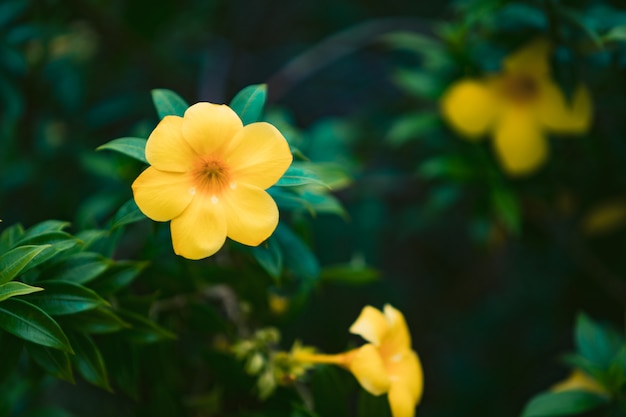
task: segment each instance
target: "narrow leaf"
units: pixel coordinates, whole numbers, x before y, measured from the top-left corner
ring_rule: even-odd
[[[103,334],[115,332],[132,327],[131,325],[123,320],[110,308],[104,307],[90,310],[69,316],[59,316],[58,321],[65,327],[70,327],[84,333],[95,334]]]
[[[279,223],[274,235],[276,238],[282,250],[286,264],[302,281],[302,289],[306,291],[313,287],[320,275],[320,268],[318,260],[306,244],[286,225]]]
[[[99,349],[89,336],[81,333],[72,333],[69,337],[76,353],[72,360],[78,371],[85,380],[110,392],[112,392],[105,364]]]
[[[104,305],[108,305],[108,302],[102,298],[94,291],[79,284],[67,281],[62,281],[46,280],[39,283],[45,290],[44,292],[28,295],[26,299],[46,312],[51,315],[65,315],[72,314],[96,308]]]
[[[27,343],[26,346],[29,356],[48,373],[58,378],[69,382],[74,383],[74,378],[68,353],[58,350],[35,344]]]
[[[135,159],[146,164],[149,164],[145,156],[146,139],[133,137],[123,137],[111,141],[96,148],[96,150],[112,150],[120,153]]]
[[[121,289],[131,284],[149,264],[149,262],[125,261],[117,261],[109,266],[109,268],[102,274],[95,279],[89,286],[97,292],[97,293],[107,295],[112,294]]]
[[[42,291],[43,288],[31,286],[18,281],[13,281],[0,285],[0,302],[9,298],[16,296],[29,294],[35,292]]]
[[[50,269],[46,271],[46,276],[59,281],[70,281],[75,283],[82,284],[89,282],[105,271],[111,262],[106,258],[98,253],[90,252],[79,252],[68,257],[62,261],[56,264]]]
[[[8,299],[0,303],[0,328],[22,339],[44,346],[55,348],[66,352],[73,353],[72,348],[66,336],[56,321],[38,307],[20,299]]]
[[[252,247],[251,250],[252,255],[259,264],[272,278],[277,279],[279,278],[282,272],[283,264],[283,255],[276,238],[270,237],[267,241],[256,247]]]
[[[40,253],[52,245],[25,245],[23,246],[19,246],[3,254],[0,258],[0,284],[6,283],[12,280]]]
[[[521,417],[539,417],[560,416],[577,414],[591,410],[607,402],[607,399],[597,394],[585,391],[573,391],[549,392],[537,395],[527,403]]]
[[[182,117],[189,106],[184,99],[180,97],[177,93],[167,89],[155,89],[151,91],[153,102],[159,117],[161,119],[168,115],[174,115]]]
[[[176,335],[162,327],[145,317],[133,312],[126,310],[119,310],[118,312],[121,318],[130,324],[133,327],[127,331],[127,336],[129,339],[138,343],[152,343],[158,341],[175,339]]]
[[[19,224],[16,224],[5,229],[0,236],[0,253],[4,253],[13,248],[21,236],[23,235],[24,231],[23,227]]]
[[[111,221],[110,229],[115,229],[121,226],[147,219],[147,218],[139,209],[134,199],[132,198],[125,203],[124,203],[116,213]]]
[[[267,95],[267,88],[266,84],[249,85],[235,95],[229,106],[239,115],[244,125],[259,121],[261,118]]]
[[[312,170],[293,164],[287,170],[280,179],[276,182],[275,186],[297,186],[314,183],[324,186],[326,185]]]
[[[580,355],[592,363],[605,369],[609,367],[621,348],[621,338],[614,330],[596,323],[583,313],[578,316],[575,331],[575,339],[578,352]]]

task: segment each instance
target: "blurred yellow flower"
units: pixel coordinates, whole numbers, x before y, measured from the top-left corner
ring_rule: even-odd
[[[603,396],[608,396],[609,392],[594,379],[587,374],[578,369],[574,369],[566,379],[552,386],[550,390],[553,392],[560,392],[574,390],[585,391],[602,395]]]
[[[443,95],[441,105],[443,116],[459,133],[471,140],[479,139],[489,131],[493,135],[495,151],[505,171],[511,175],[519,176],[531,173],[544,163],[548,154],[548,147],[545,136],[545,132],[564,134],[584,133],[590,126],[592,115],[592,105],[588,89],[581,85],[576,88],[569,104],[550,76],[548,59],[550,47],[546,41],[538,40],[526,46],[504,60],[502,72],[482,79],[465,78],[453,84]]]
[[[245,126],[235,112],[228,106],[202,102],[188,108],[183,117],[165,116],[148,138],[145,153],[150,166],[136,179],[132,186],[135,200],[141,211],[148,217],[156,221],[170,221],[172,240],[175,253],[189,259],[200,259],[213,255],[222,247],[227,237],[242,244],[256,246],[269,237],[277,227],[279,214],[275,202],[265,190],[274,184],[290,166],[293,157],[284,136],[272,125],[264,122],[253,123]]]
[[[423,389],[423,373],[421,364],[416,352],[411,349],[411,338],[403,314],[387,303],[382,311],[370,306],[364,307],[360,315],[350,328],[350,332],[361,336],[370,343],[341,354],[333,355],[316,354],[300,350],[292,352],[293,359],[300,362],[334,364],[346,368],[353,374],[364,389],[375,396],[387,393],[393,417],[412,417],[421,398]]]

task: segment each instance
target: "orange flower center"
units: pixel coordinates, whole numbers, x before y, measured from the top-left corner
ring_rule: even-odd
[[[501,88],[502,94],[508,99],[516,103],[524,104],[536,98],[539,92],[539,87],[537,81],[531,76],[524,74],[514,74],[503,77]]]
[[[221,159],[213,157],[205,157],[199,159],[195,164],[191,171],[194,184],[194,192],[200,192],[212,195],[214,197],[219,196],[224,189],[229,186],[234,186],[231,182],[231,177],[228,166]]]

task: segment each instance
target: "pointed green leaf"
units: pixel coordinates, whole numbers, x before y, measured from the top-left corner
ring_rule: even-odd
[[[59,232],[68,227],[70,224],[69,222],[57,220],[48,220],[38,223],[27,229],[23,235],[21,236],[21,240],[25,240],[43,234],[51,232]]]
[[[0,236],[0,253],[4,253],[13,248],[21,236],[23,235],[24,231],[23,227],[19,224],[16,224],[5,229]]]
[[[127,332],[128,339],[138,343],[151,343],[164,340],[176,339],[176,335],[145,317],[131,311],[125,310],[119,310],[117,311],[121,318],[132,326]]]
[[[132,261],[117,261],[109,266],[107,270],[90,283],[90,287],[100,294],[109,295],[131,284],[150,263],[146,261],[142,262]]]
[[[52,245],[25,245],[14,248],[0,256],[0,284],[6,283],[12,280],[39,254],[45,249],[50,247]]]
[[[326,184],[311,170],[303,166],[293,163],[287,170],[280,179],[276,182],[275,186],[279,186],[283,187],[290,186],[297,186],[314,183],[319,185],[326,186]]]
[[[272,278],[277,279],[279,278],[282,272],[283,264],[283,257],[282,252],[276,238],[270,237],[267,241],[258,246],[250,248],[253,256],[259,264]]]
[[[607,403],[607,399],[597,394],[585,391],[573,391],[549,392],[537,395],[528,402],[522,414],[522,417],[538,417],[561,416],[579,414],[593,409],[603,404]]]
[[[35,292],[42,291],[43,288],[31,286],[18,281],[13,281],[0,285],[0,302],[9,298],[16,296],[29,294]]]
[[[621,339],[618,333],[610,328],[599,324],[590,319],[587,315],[580,313],[577,319],[575,333],[575,340],[578,353],[592,363],[597,365],[606,370],[611,364],[621,348]]]
[[[72,314],[108,305],[108,302],[99,296],[96,292],[77,283],[66,281],[45,280],[38,283],[43,287],[45,291],[27,296],[27,301],[37,306],[49,314],[55,316]]]
[[[111,261],[99,254],[94,252],[79,252],[64,259],[46,271],[46,276],[59,281],[69,281],[80,284],[84,284],[91,281],[107,269]]]
[[[27,343],[26,346],[29,356],[48,373],[58,378],[69,382],[74,383],[74,378],[68,353],[58,350],[35,344]]]
[[[235,95],[229,106],[239,115],[244,125],[259,121],[261,118],[267,95],[267,88],[266,84],[249,85]]]
[[[320,266],[318,260],[309,248],[289,227],[280,222],[274,234],[283,252],[285,263],[302,281],[302,289],[306,291],[311,289],[317,281],[320,275]]]
[[[38,307],[20,299],[8,299],[0,303],[0,328],[20,338],[40,345],[50,347],[71,353],[73,353],[71,346],[66,336],[56,321]]]
[[[112,391],[104,361],[100,351],[91,338],[87,335],[80,333],[71,333],[70,338],[71,342],[76,354],[72,359],[78,371],[85,380],[110,392]]]
[[[114,229],[124,225],[147,219],[146,215],[143,214],[139,209],[134,199],[132,198],[125,203],[124,203],[116,213],[111,221],[110,229]]]
[[[174,115],[182,117],[189,106],[184,99],[180,97],[177,93],[167,89],[155,89],[151,91],[153,102],[159,117],[161,119],[168,115]]]
[[[91,334],[102,334],[111,333],[130,328],[132,326],[120,318],[111,308],[105,307],[98,308],[86,311],[69,316],[59,316],[57,320],[65,327],[70,327],[78,331]]]
[[[96,150],[112,150],[120,153],[135,159],[146,164],[148,164],[145,154],[145,150],[147,139],[132,137],[124,137],[122,138],[115,139],[96,148]]]

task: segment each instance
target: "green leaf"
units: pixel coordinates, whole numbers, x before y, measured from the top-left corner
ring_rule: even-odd
[[[306,190],[300,190],[300,195],[307,203],[307,207],[310,207],[311,214],[321,213],[334,214],[346,219],[350,217],[339,200],[332,194],[322,192],[322,193]]]
[[[0,328],[22,339],[44,346],[55,348],[66,352],[73,353],[72,348],[65,334],[56,321],[38,307],[20,299],[8,299],[0,303]]]
[[[570,390],[572,391],[553,392],[549,392],[537,395],[528,402],[522,414],[522,417],[541,417],[571,415],[580,413],[594,409],[603,404],[607,403],[607,399],[597,394],[585,391],[580,391]]]
[[[13,281],[0,285],[0,302],[9,298],[16,296],[29,294],[35,292],[42,291],[43,288],[31,286],[18,281]]]
[[[26,348],[29,355],[32,359],[48,373],[60,379],[73,383],[75,382],[68,353],[36,344],[27,343]]]
[[[287,211],[304,209],[308,211],[312,214],[314,213],[312,205],[305,199],[301,197],[292,190],[294,189],[286,189],[271,187],[267,191],[274,199],[281,210],[287,210]]]
[[[259,121],[261,118],[267,95],[267,88],[266,84],[249,85],[237,93],[229,105],[240,117],[244,125]]]
[[[349,262],[351,263],[330,266],[323,268],[321,274],[321,279],[325,281],[330,281],[335,283],[339,283],[353,285],[366,285],[378,280],[380,278],[380,274],[378,270],[366,266],[358,262]]]
[[[12,280],[39,254],[45,249],[52,245],[25,245],[14,248],[0,256],[0,284],[6,283]]]
[[[311,289],[317,281],[320,275],[320,268],[318,260],[309,248],[289,227],[280,222],[274,234],[283,252],[285,263],[298,277],[302,279],[302,289],[306,291]]]
[[[282,252],[278,243],[274,237],[270,237],[267,241],[258,246],[250,248],[252,255],[259,264],[272,278],[277,279],[279,278],[282,272],[283,264],[283,257]]]
[[[461,181],[471,178],[474,174],[474,170],[471,165],[468,164],[467,160],[457,155],[447,155],[443,156],[436,156],[428,159],[419,166],[417,174],[427,179],[436,179],[440,178],[445,179],[451,179]]]
[[[311,170],[301,165],[294,163],[287,170],[280,179],[276,182],[275,186],[287,187],[290,186],[297,186],[314,183],[325,186],[325,185],[317,175]]]
[[[392,124],[386,138],[390,145],[398,147],[412,140],[421,138],[428,134],[440,125],[440,116],[434,112],[421,112],[408,114],[400,117]]]
[[[130,224],[139,221],[148,219],[139,209],[134,199],[132,198],[125,203],[124,203],[116,213],[111,221],[110,227],[112,230],[124,225]]]
[[[66,281],[61,281],[47,280],[39,282],[45,291],[27,296],[27,300],[40,308],[50,315],[65,315],[72,314],[108,305],[108,302],[99,296],[96,292],[77,283]]]
[[[148,164],[145,154],[145,149],[147,140],[142,138],[130,137],[123,137],[111,141],[96,148],[96,150],[112,150],[120,153],[135,159],[146,164]]]
[[[90,287],[100,294],[108,295],[112,294],[125,287],[131,284],[150,263],[146,261],[141,262],[133,261],[117,261],[109,266],[107,270],[90,283]]]
[[[119,310],[118,313],[122,319],[131,325],[131,327],[127,332],[127,337],[128,339],[138,343],[151,343],[159,341],[176,339],[176,335],[168,330],[160,326],[156,323],[143,316],[128,310]]]
[[[76,353],[72,360],[81,376],[87,381],[108,391],[112,392],[105,364],[99,349],[90,337],[81,333],[70,333],[70,339]]]
[[[50,270],[46,270],[46,275],[55,280],[62,281],[70,281],[74,283],[83,284],[91,281],[107,269],[111,262],[103,256],[94,252],[79,252],[68,257],[58,263]]]
[[[15,245],[24,232],[24,230],[20,224],[16,224],[5,229],[0,236],[0,254],[6,252],[15,246]]]
[[[601,39],[605,42],[621,42],[626,41],[626,25],[622,25],[620,26],[614,27],[605,34]]]
[[[43,234],[51,232],[59,232],[68,227],[70,224],[69,222],[57,220],[47,220],[34,225],[26,230],[24,234],[21,237],[21,241]]]
[[[501,220],[508,231],[516,235],[520,233],[521,227],[521,217],[520,209],[517,197],[512,190],[502,187],[495,187],[491,193],[491,197],[493,209],[497,217]]]
[[[103,334],[115,332],[132,327],[131,325],[123,320],[110,308],[104,307],[99,308],[86,311],[69,316],[61,316],[57,319],[65,327],[70,327],[78,331],[91,334]]]
[[[189,106],[184,99],[180,97],[177,93],[167,89],[155,89],[151,91],[153,102],[159,117],[161,119],[168,115],[173,115],[183,117],[185,112]]]
[[[621,337],[614,330],[596,323],[583,313],[578,315],[575,331],[575,340],[578,353],[592,363],[597,365],[604,369],[608,369],[621,348]]]

